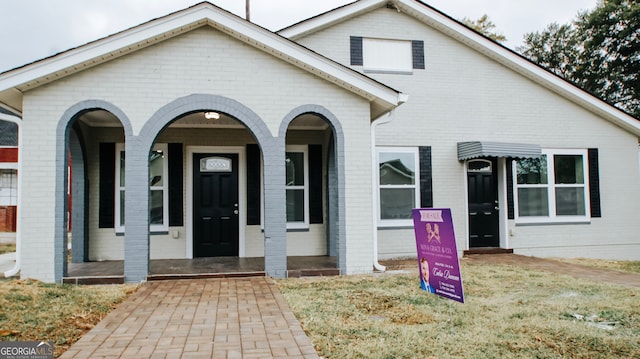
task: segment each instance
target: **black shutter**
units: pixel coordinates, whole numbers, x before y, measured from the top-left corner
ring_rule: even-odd
[[[168,143],[168,168],[169,172],[168,177],[168,184],[169,196],[168,200],[169,204],[169,226],[183,226],[183,222],[184,218],[183,213],[183,147],[181,143]]]
[[[323,223],[323,188],[322,184],[323,176],[322,177],[323,162],[322,145],[308,145],[309,167],[309,216],[311,224],[316,224]]]
[[[420,176],[420,196],[421,202],[420,204],[421,208],[429,208],[433,207],[432,179],[431,146],[425,146],[423,147],[419,147],[419,154]]]
[[[114,228],[115,220],[115,161],[116,157],[115,150],[115,143],[100,143],[99,146],[99,228]]]
[[[350,60],[352,66],[363,66],[363,37],[350,36]]]
[[[599,171],[598,148],[592,148],[588,150],[589,183],[590,206],[591,216],[593,218],[599,218],[602,216],[601,211],[600,193],[599,178]]]
[[[424,43],[424,41],[420,40],[412,40],[412,51],[413,65],[413,69],[425,69]]]
[[[260,177],[261,166],[260,149],[257,144],[246,144],[247,186],[247,225],[259,225],[261,218],[261,200]]]
[[[514,197],[513,174],[513,158],[506,158],[506,166],[507,196],[507,209],[508,219],[515,219],[514,201]]]

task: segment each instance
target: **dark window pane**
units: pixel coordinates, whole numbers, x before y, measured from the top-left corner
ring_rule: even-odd
[[[403,188],[402,189],[392,188],[382,188],[380,191],[380,219],[410,219],[411,217],[412,209],[415,208],[415,189],[411,188],[407,189]]]
[[[150,223],[156,225],[163,225],[163,190],[154,190],[150,192]]]
[[[400,185],[404,184],[411,185],[415,184],[415,153],[389,153],[380,153],[379,155],[380,185],[386,185],[390,184],[395,185]]]
[[[287,189],[286,192],[286,200],[287,222],[304,222],[304,189]]]
[[[549,212],[548,195],[547,188],[520,188],[518,191],[518,212],[521,217],[532,216],[548,216]]]
[[[151,152],[149,165],[150,179],[149,186],[156,186],[160,187],[164,185],[163,182],[163,172],[164,154],[162,150],[154,150]]]
[[[546,156],[544,155],[539,158],[532,158],[522,159],[517,161],[517,184],[548,184],[547,173],[547,163]]]
[[[286,152],[285,164],[286,166],[286,186],[300,186],[304,185],[304,153],[300,152]]]
[[[119,220],[120,226],[124,226],[125,222],[125,192],[124,190],[120,190],[120,218]]]
[[[581,155],[554,155],[555,184],[584,184],[583,159]]]
[[[585,215],[585,203],[584,188],[580,187],[581,188],[556,188],[556,211],[557,215]]]
[[[119,185],[120,187],[124,187],[125,185],[125,151],[121,151],[120,154],[120,179]]]

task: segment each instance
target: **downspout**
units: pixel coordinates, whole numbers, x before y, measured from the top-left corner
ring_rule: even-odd
[[[375,269],[379,271],[385,271],[387,268],[379,263],[378,252],[378,230],[377,226],[379,215],[379,196],[377,184],[379,180],[379,170],[377,164],[376,139],[376,130],[377,126],[391,122],[394,117],[394,109],[374,120],[371,124],[371,156],[373,169],[372,174],[372,188],[373,210],[372,209],[373,219],[372,223],[373,229],[373,264]]]
[[[14,122],[18,125],[18,166],[17,175],[18,187],[17,194],[18,198],[17,203],[17,208],[18,214],[16,220],[16,224],[17,228],[16,233],[16,258],[14,267],[4,272],[4,277],[7,278],[15,275],[21,270],[21,233],[22,225],[21,227],[22,189],[22,125],[22,119]]]

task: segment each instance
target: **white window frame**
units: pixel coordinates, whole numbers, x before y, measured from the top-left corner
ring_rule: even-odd
[[[363,71],[368,72],[395,73],[405,74],[409,74],[413,73],[413,58],[412,41],[408,40],[387,39],[373,38],[362,38]]]
[[[149,186],[149,195],[152,190],[163,190],[163,225],[154,224],[150,225],[149,232],[168,232],[169,224],[168,181],[168,147],[166,143],[156,143],[153,148],[154,151],[161,150],[165,155],[163,163],[163,186]],[[120,186],[120,176],[121,172],[120,163],[120,155],[125,151],[125,147],[124,143],[116,143],[116,149],[115,182],[115,231],[118,233],[125,233],[125,226],[121,224],[121,213],[120,192],[125,191],[126,187],[126,178],[125,181],[125,186]]]
[[[381,219],[381,189],[386,188],[414,189],[414,202],[412,208],[416,208],[419,207],[420,199],[420,177],[419,154],[419,149],[416,147],[376,147],[376,161],[375,166],[376,176],[376,190],[377,201],[374,210],[376,211],[377,225],[379,227],[402,227],[413,226],[413,221],[411,218],[405,219]],[[408,153],[413,154],[414,159],[415,177],[413,185],[380,185],[380,174],[379,170],[380,164],[380,153]]]
[[[514,209],[514,218],[515,222],[520,224],[537,223],[579,223],[590,222],[589,172],[588,165],[588,151],[585,149],[542,149],[542,155],[546,155],[547,161],[547,184],[518,184],[517,179],[517,160],[514,160],[512,168]],[[519,216],[518,190],[521,188],[547,188],[548,204],[549,216]],[[565,155],[582,156],[584,184],[555,184],[555,174],[554,155]],[[557,215],[556,210],[556,188],[583,188],[584,204],[584,215]]]
[[[3,163],[0,163],[0,172],[8,171],[10,179],[9,182],[9,187],[2,187],[3,181],[2,177],[0,175],[0,206],[18,206],[18,174],[17,165],[16,168],[7,168],[3,166]]]
[[[287,222],[287,229],[309,229],[309,173],[308,150],[308,146],[304,145],[287,145],[285,152],[303,153],[304,170],[304,185],[300,186],[287,186],[285,183],[285,191],[290,190],[298,190],[302,189],[304,194],[304,206],[303,204],[304,212],[304,220],[300,222]]]

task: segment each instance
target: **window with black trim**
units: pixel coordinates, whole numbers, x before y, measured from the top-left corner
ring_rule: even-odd
[[[168,169],[168,151],[167,144],[156,144],[150,154],[149,159],[149,210],[150,230],[154,232],[167,231],[169,222]],[[115,226],[116,232],[124,232],[125,228],[125,191],[126,187],[125,176],[125,155],[124,144],[120,143],[116,145],[115,186]]]
[[[286,208],[287,228],[293,229],[298,228],[309,228],[309,204],[308,151],[307,146],[287,146],[285,156],[286,178]]]
[[[417,176],[419,173],[419,154],[417,148],[379,148],[377,151],[378,167],[379,173],[378,179],[379,197],[379,210],[378,217],[379,225],[384,226],[403,226],[412,225],[411,214],[413,208],[420,207],[420,180]]]
[[[587,150],[563,150],[543,149],[541,158],[530,158],[517,160],[513,166],[514,188],[515,220],[520,223],[535,222],[563,222],[588,221],[590,214],[589,210],[590,206],[588,157]]]
[[[420,40],[385,39],[379,38],[366,38],[353,36],[350,38],[351,54],[351,65],[356,66],[362,66],[365,72],[376,72],[387,73],[412,74],[414,69],[425,69],[424,42]]]

